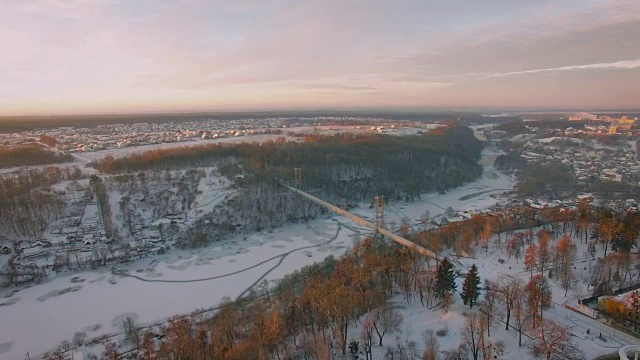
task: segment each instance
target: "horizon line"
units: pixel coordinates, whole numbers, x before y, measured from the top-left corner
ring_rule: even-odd
[[[544,112],[554,113],[587,112],[640,112],[640,107],[596,108],[584,108],[572,107],[562,108],[554,107],[550,108],[538,107],[501,107],[453,107],[413,108],[409,107],[403,108],[390,107],[388,108],[362,108],[344,109],[338,108],[296,109],[243,109],[221,110],[179,110],[157,111],[151,110],[147,111],[97,112],[42,113],[0,115],[0,121],[15,118],[50,118],[73,117],[126,116],[150,116],[157,115],[161,116],[182,115],[220,115],[245,113],[249,114],[290,113],[294,114],[317,113],[423,113],[445,113],[466,112],[470,113],[477,112],[504,112],[521,113]]]

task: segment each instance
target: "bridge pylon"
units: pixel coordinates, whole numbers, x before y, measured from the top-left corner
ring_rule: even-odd
[[[385,203],[384,196],[376,196],[374,197],[375,203],[375,223],[376,227],[380,228],[384,228],[384,209]]]
[[[295,187],[299,188],[301,184],[302,179],[302,175],[301,168],[297,167],[298,168],[294,168],[294,181]]]

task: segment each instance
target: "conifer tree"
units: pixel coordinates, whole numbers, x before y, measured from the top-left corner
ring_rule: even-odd
[[[435,290],[437,296],[442,299],[445,293],[450,292],[455,292],[457,286],[455,283],[455,274],[453,268],[453,264],[445,257],[438,265],[436,273],[436,277]]]
[[[469,305],[471,309],[477,302],[479,295],[479,289],[480,279],[478,274],[478,270],[475,264],[473,264],[465,277],[462,288],[461,295],[464,305]]]

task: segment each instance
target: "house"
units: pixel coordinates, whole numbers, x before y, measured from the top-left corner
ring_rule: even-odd
[[[518,233],[514,233],[514,237],[521,240],[525,238],[526,234],[522,232],[516,232]]]
[[[45,240],[39,240],[37,241],[30,246],[33,248],[39,246],[46,248],[53,246],[51,245],[53,244],[49,241]]]
[[[7,245],[3,245],[1,246],[0,247],[0,254],[10,254],[12,252],[11,248]]]
[[[610,180],[620,182],[622,181],[622,175],[617,173],[616,171],[612,170],[605,169],[603,172],[602,178],[608,180]]]
[[[594,199],[593,195],[588,193],[584,193],[586,194],[581,194],[577,196],[578,200],[586,200],[588,202],[592,202]]]

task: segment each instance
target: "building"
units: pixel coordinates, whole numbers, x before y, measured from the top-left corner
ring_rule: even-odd
[[[636,121],[636,119],[632,119],[627,116],[622,116],[618,121],[617,123],[621,125],[634,125]]]
[[[585,112],[578,112],[580,113],[575,113],[574,115],[569,117],[569,121],[573,121],[592,120],[597,120],[597,115]]]

